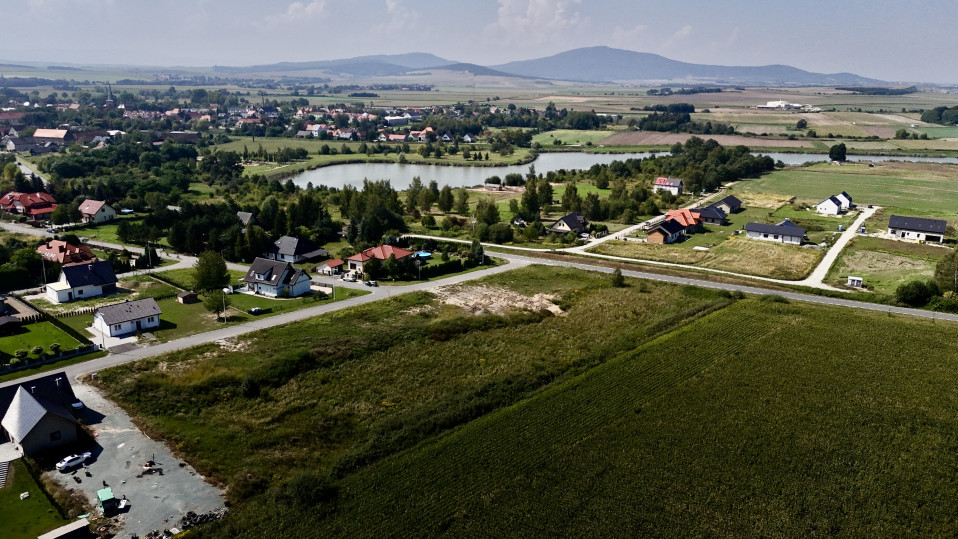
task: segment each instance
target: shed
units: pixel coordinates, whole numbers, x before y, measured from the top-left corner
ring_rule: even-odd
[[[97,500],[98,504],[105,515],[109,512],[116,509],[118,504],[118,500],[115,497],[110,487],[106,487],[97,491]]]
[[[177,295],[177,302],[183,304],[191,304],[199,302],[197,293],[192,291],[183,291]]]
[[[847,286],[857,288],[861,288],[863,285],[863,278],[855,276],[847,276]]]

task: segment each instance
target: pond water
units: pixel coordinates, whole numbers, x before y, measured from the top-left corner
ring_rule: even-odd
[[[447,185],[452,187],[475,186],[483,184],[485,179],[494,175],[501,177],[513,173],[526,174],[531,164],[496,167],[463,167],[389,163],[355,163],[329,166],[306,171],[292,178],[293,183],[303,188],[310,182],[315,186],[323,185],[340,188],[346,185],[361,186],[364,179],[376,180],[389,179],[393,187],[399,190],[407,188],[414,177],[419,176],[424,184],[435,179],[440,186]],[[533,162],[537,174],[564,169],[587,169],[596,164],[605,164],[620,160],[650,157],[653,153],[645,152],[610,154],[575,152],[543,153]],[[891,160],[958,164],[958,158],[904,157],[898,156],[857,155],[848,157],[848,161],[886,161]],[[810,154],[766,152],[760,155],[767,155],[788,165],[798,165],[803,163],[828,160],[828,154]],[[660,152],[653,155],[664,156],[669,152]]]

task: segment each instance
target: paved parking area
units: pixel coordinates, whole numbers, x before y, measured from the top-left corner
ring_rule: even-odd
[[[88,498],[92,505],[96,507],[96,491],[108,484],[117,498],[127,497],[130,508],[118,515],[121,525],[118,535],[128,537],[132,534],[142,536],[152,530],[178,527],[182,517],[188,510],[200,514],[223,508],[224,504],[221,490],[209,484],[191,467],[174,457],[162,443],[152,440],[135,427],[127,414],[88,384],[74,383],[74,391],[86,406],[84,419],[95,433],[99,446],[87,468],[89,478],[82,468],[70,473],[48,472],[66,487],[80,489]],[[160,472],[143,474],[143,464],[153,459]],[[74,477],[79,478],[81,482],[76,484]]]

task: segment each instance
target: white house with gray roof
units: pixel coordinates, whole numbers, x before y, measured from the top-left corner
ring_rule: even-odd
[[[161,310],[153,298],[146,298],[140,300],[132,301],[101,307],[95,311],[93,327],[103,333],[111,337],[132,333],[160,326],[160,318]]]
[[[746,224],[745,229],[747,238],[788,244],[801,245],[806,235],[806,230],[787,220],[783,222],[775,225],[750,222]]]
[[[905,216],[891,215],[889,222],[888,234],[901,239],[912,240],[938,242],[942,242],[946,232],[947,224],[945,220],[937,219]]]

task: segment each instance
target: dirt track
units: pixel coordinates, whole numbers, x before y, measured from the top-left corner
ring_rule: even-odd
[[[791,140],[780,138],[747,137],[735,135],[696,135],[680,133],[647,132],[643,131],[632,131],[617,133],[599,141],[598,144],[611,146],[616,145],[671,145],[677,143],[683,143],[694,135],[704,139],[713,139],[724,146],[737,145],[791,148],[810,148],[814,147],[811,141]]]

